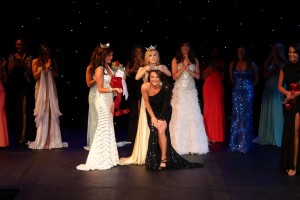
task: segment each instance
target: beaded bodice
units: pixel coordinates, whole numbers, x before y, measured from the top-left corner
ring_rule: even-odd
[[[195,82],[193,77],[185,70],[181,75],[176,81],[174,87],[175,88],[181,88],[183,90],[193,90],[195,87]],[[196,68],[196,66],[195,64],[191,64],[188,66],[191,71],[195,72]],[[178,70],[182,68],[183,66],[183,64],[181,63],[179,63],[177,69],[178,67]]]

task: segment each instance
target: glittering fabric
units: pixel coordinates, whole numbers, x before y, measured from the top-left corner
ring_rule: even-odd
[[[249,69],[242,71],[235,69],[233,73],[234,75],[234,83],[232,93],[232,114],[231,123],[230,136],[229,151],[237,151],[243,153],[248,153],[252,148],[253,131],[252,133],[253,124],[252,120],[253,114],[253,103],[254,95],[253,76],[253,72]]]
[[[192,153],[193,154],[205,154],[209,152],[208,140],[200,107],[199,102],[197,89],[195,85],[195,81],[193,77],[185,70],[181,75],[176,81],[174,86],[172,99],[171,101],[172,111],[172,115],[170,123],[170,134],[172,145],[177,152],[181,155]],[[189,65],[190,70],[195,72],[196,68],[194,64]],[[182,63],[178,63],[178,69],[183,68]]]
[[[170,104],[170,97],[172,89],[170,84],[164,84],[160,92],[153,96],[149,96],[150,105],[155,115],[158,119],[162,119],[166,120],[168,125],[171,117],[172,112],[172,108]],[[150,133],[146,161],[145,166],[146,164],[146,169],[151,170],[158,170],[159,168],[161,157],[161,153],[160,148],[158,142],[158,129],[151,125],[151,118],[147,111],[147,117],[148,125],[150,129]],[[168,126],[166,131],[167,141],[167,169],[193,168],[198,167],[203,167],[203,165],[199,163],[191,163],[179,155],[174,149],[171,144],[169,130]]]
[[[95,106],[97,113],[97,125],[93,141],[85,164],[81,164],[76,167],[79,170],[83,170],[87,171],[92,170],[104,170],[109,169],[117,165],[119,161],[119,157],[118,152],[115,135],[113,120],[113,115],[111,111],[111,107],[113,103],[113,93],[102,93],[98,91],[95,98]],[[109,85],[111,78],[107,72],[104,68],[104,77],[103,88],[110,88],[111,86]]]

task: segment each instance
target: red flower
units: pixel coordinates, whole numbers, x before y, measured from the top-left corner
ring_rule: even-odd
[[[120,62],[119,61],[115,61],[115,63],[114,63],[117,68],[120,64]]]
[[[295,93],[296,92],[300,90],[300,87],[299,82],[293,82],[295,83],[291,83],[290,86],[291,90],[291,94],[294,95]],[[291,109],[291,104],[289,103],[295,103],[296,101],[296,99],[294,98],[290,100],[286,98],[283,100],[283,104],[285,104],[285,108],[288,110]]]

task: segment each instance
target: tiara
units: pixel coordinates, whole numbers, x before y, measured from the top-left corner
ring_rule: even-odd
[[[147,47],[144,48],[148,51],[151,50],[156,49],[156,47],[157,45],[154,46],[150,45],[151,46],[147,48]]]
[[[100,42],[100,47],[103,48],[109,48],[110,47],[110,43],[109,42],[106,44],[101,44]]]

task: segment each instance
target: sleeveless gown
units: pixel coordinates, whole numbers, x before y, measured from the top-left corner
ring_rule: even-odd
[[[202,114],[201,113],[198,97],[197,89],[196,88],[194,78],[185,70],[180,77],[176,81],[173,90],[173,96],[171,102],[172,107],[173,111],[170,123],[170,131],[172,144],[175,149],[180,155],[192,153],[193,154],[205,154],[209,152],[208,143],[208,139],[206,133]],[[190,70],[195,71],[195,65],[191,64],[189,67]],[[178,64],[178,69],[182,68],[182,63]]]
[[[93,141],[97,125],[97,112],[95,106],[95,100],[97,92],[97,83],[90,88],[88,98],[89,106],[88,113],[88,117],[87,134],[87,147],[90,148]],[[95,76],[93,76],[93,79],[95,79]]]
[[[225,138],[225,124],[224,101],[224,88],[222,80],[222,76],[217,69],[212,69],[209,65],[206,69],[206,71],[212,70],[209,75],[205,78],[203,86],[203,103],[204,101],[203,114],[206,132],[208,137],[211,142],[224,142]]]
[[[68,147],[68,143],[62,142],[59,118],[62,114],[59,109],[57,94],[56,86],[54,78],[51,71],[42,70],[40,78],[36,83],[35,90],[35,102],[36,100],[35,106],[34,113],[37,131],[35,141],[28,141],[28,147],[32,149],[43,149],[45,145],[48,135],[47,135],[49,127],[49,122],[51,127],[50,132],[50,140],[49,149],[56,148]],[[51,115],[49,118],[49,113],[51,110]]]
[[[111,107],[113,103],[113,93],[99,93],[97,89],[97,93],[95,99],[95,105],[97,112],[97,119],[98,119],[96,131],[94,137],[94,139],[85,164],[81,164],[77,166],[77,169],[86,171],[93,170],[104,170],[109,169],[117,165],[119,161],[119,157],[118,152],[115,135],[113,120],[113,115],[111,111]],[[105,68],[104,73],[104,79],[103,88],[110,88],[109,84],[111,79]]]
[[[9,146],[9,138],[8,134],[7,119],[5,105],[6,94],[5,89],[3,85],[1,79],[2,81],[2,72],[0,72],[0,147],[5,147]]]
[[[153,96],[149,96],[149,101],[152,109],[155,115],[158,119],[166,120],[167,124],[166,134],[167,140],[167,164],[166,169],[177,169],[192,168],[196,168],[203,167],[203,164],[197,163],[192,163],[188,161],[179,155],[172,146],[170,139],[169,124],[172,113],[172,108],[170,104],[171,93],[172,93],[171,85],[167,84],[163,84],[162,88],[157,94]],[[145,164],[147,170],[159,170],[159,167],[161,159],[161,155],[160,148],[158,142],[158,130],[152,124],[150,115],[146,111],[147,115],[148,126],[150,127],[150,134],[149,138],[147,155]]]
[[[253,74],[252,70],[248,69],[244,71],[240,71],[236,69],[234,71],[234,83],[232,91],[232,114],[231,123],[230,136],[229,151],[235,151],[243,153],[246,153],[252,150],[253,145],[252,144],[253,134],[252,130],[253,122],[252,123],[253,109],[254,90],[253,81]]]
[[[262,96],[261,105],[260,117],[258,135],[258,143],[262,145],[275,145],[279,147],[281,146],[282,135],[283,123],[283,113],[282,106],[283,94],[278,91],[278,82],[279,76],[278,74],[274,74],[266,80]],[[273,70],[271,69],[277,66],[273,65],[270,65],[268,69]]]
[[[150,132],[147,121],[146,110],[145,104],[143,98],[141,97],[140,111],[139,115],[137,132],[136,135],[133,150],[131,156],[127,157],[121,158],[119,162],[120,165],[127,165],[134,164],[141,165],[145,164],[146,156],[148,147],[148,143]],[[143,78],[143,82],[147,81],[148,75],[148,73],[146,73]],[[139,71],[140,70],[143,70],[144,67],[140,67]]]

